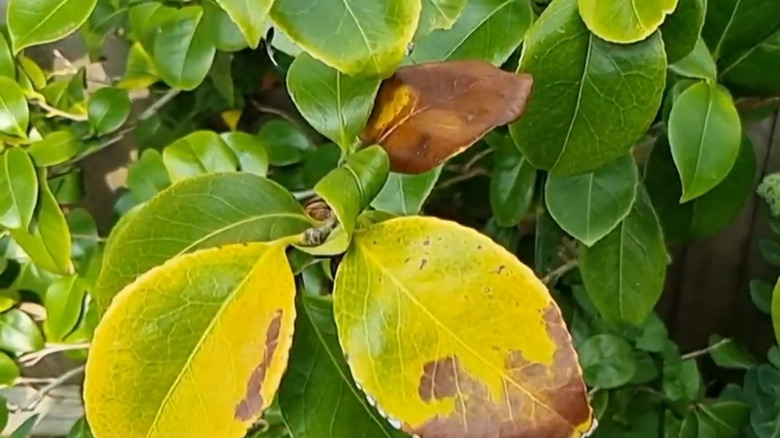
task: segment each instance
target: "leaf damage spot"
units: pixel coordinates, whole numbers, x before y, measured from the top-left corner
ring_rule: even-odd
[[[423,367],[423,373],[421,377],[418,392],[422,400],[426,402],[443,399],[447,397],[454,397],[457,393],[457,384],[456,380],[457,372],[457,357],[446,357],[426,363]]]
[[[423,258],[421,261],[419,266],[419,270],[421,270],[427,265],[428,261],[428,259],[427,258]]]
[[[275,313],[267,329],[264,352],[262,360],[252,373],[248,382],[245,397],[236,405],[235,412],[235,418],[242,421],[249,421],[253,419],[262,411],[265,406],[265,401],[261,393],[262,388],[268,369],[273,358],[278,344],[281,328],[283,312],[280,308]]]
[[[501,274],[506,268],[506,266],[504,265],[500,265],[497,270],[497,274]]]

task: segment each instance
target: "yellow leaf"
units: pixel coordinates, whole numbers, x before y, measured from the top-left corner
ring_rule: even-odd
[[[295,316],[293,276],[286,257],[284,242],[240,244],[208,249],[176,257],[144,274],[117,296],[96,330],[86,369],[85,402],[87,417],[96,438],[240,438],[272,401],[286,367]]]
[[[455,223],[434,218],[404,217],[382,222],[354,235],[353,244],[338,269],[334,294],[334,308],[339,337],[356,381],[386,415],[406,431],[428,438],[536,437],[541,438],[586,436],[594,424],[576,354],[558,307],[531,270],[487,237]]]

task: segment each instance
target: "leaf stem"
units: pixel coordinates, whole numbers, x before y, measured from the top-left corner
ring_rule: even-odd
[[[20,364],[26,367],[34,366],[44,358],[52,354],[69,351],[82,350],[89,349],[90,345],[89,343],[79,343],[77,344],[50,344],[44,349],[22,355],[18,360]]]
[[[66,372],[43,387],[21,405],[21,411],[28,411],[34,409],[46,396],[49,393],[74,377],[84,372],[86,366],[80,366]]]
[[[479,176],[488,176],[490,175],[488,171],[484,169],[480,168],[476,168],[466,173],[459,175],[453,177],[443,182],[435,188],[438,190],[442,190],[449,187],[466,180]]]
[[[727,345],[732,342],[732,339],[726,338],[706,348],[699,350],[694,351],[681,356],[682,359],[685,360],[691,359],[705,355],[717,350]]]
[[[568,272],[572,270],[578,266],[578,259],[573,259],[568,261],[554,270],[549,273],[549,274],[542,278],[543,283],[548,286],[556,280]]]
[[[47,112],[47,117],[52,117],[57,116],[71,120],[81,122],[88,120],[88,116],[84,115],[74,114],[63,111],[51,106],[44,101],[38,98],[34,98],[29,101],[33,104],[43,109]]]

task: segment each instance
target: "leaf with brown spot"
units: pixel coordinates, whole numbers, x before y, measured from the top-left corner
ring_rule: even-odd
[[[497,127],[517,120],[523,112],[534,81],[530,75],[505,72],[484,61],[467,60],[460,61],[428,63],[400,68],[393,76],[382,82],[372,114],[361,135],[363,145],[380,144],[389,154],[392,171],[402,173],[421,173],[432,169],[444,161],[461,152],[479,140],[488,132]]]
[[[384,221],[354,235],[352,245],[339,266],[333,296],[339,339],[356,382],[375,400],[378,408],[406,431],[427,438],[579,438],[587,435],[594,425],[582,374],[570,336],[558,308],[545,287],[532,271],[491,239],[459,224],[434,218],[406,217]]]
[[[285,241],[238,244],[202,250],[176,257],[144,274],[117,295],[96,330],[86,369],[85,402],[87,418],[96,437],[155,438],[190,438],[241,437],[272,402],[286,367],[296,313],[294,304],[295,288],[292,271],[285,254]]]

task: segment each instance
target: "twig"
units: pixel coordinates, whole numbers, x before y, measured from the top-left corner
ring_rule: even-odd
[[[260,103],[255,99],[250,99],[250,103],[258,110],[265,113],[274,114],[278,116],[283,118],[289,122],[297,126],[300,123],[291,116],[283,111],[277,108],[270,106],[264,105]]]
[[[732,339],[726,338],[706,348],[699,350],[691,352],[681,356],[682,359],[685,360],[691,359],[705,355],[717,350],[728,344],[732,342]]]
[[[572,259],[557,268],[549,273],[549,274],[542,278],[542,282],[546,285],[549,285],[558,278],[562,276],[573,269],[578,266],[578,259]]]
[[[41,350],[22,355],[19,359],[19,363],[26,367],[34,366],[44,358],[52,354],[69,351],[84,350],[90,347],[90,343],[79,343],[75,344],[52,344]]]
[[[480,160],[493,152],[493,148],[488,148],[474,155],[463,167],[463,171],[466,172],[470,171],[476,164]]]
[[[181,91],[180,89],[169,89],[165,94],[146,109],[138,118],[139,122],[145,120],[153,116],[161,108],[166,104],[176,97]]]
[[[22,404],[21,410],[26,411],[33,409],[45,398],[47,394],[68,381],[72,378],[80,374],[85,370],[85,366],[80,366],[63,374],[45,386],[38,390],[36,394],[31,397]]]
[[[31,103],[43,109],[47,112],[49,117],[56,116],[79,122],[88,120],[88,116],[86,115],[73,114],[60,110],[49,105],[44,101],[37,98],[31,99]]]
[[[460,182],[479,176],[488,176],[490,175],[488,171],[482,168],[478,168],[470,171],[464,174],[458,175],[443,182],[435,188],[438,190],[442,190],[446,188],[450,187]]]

